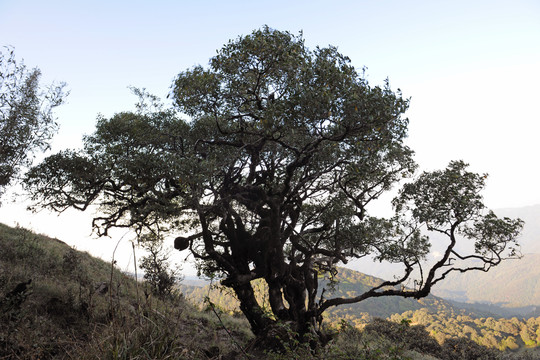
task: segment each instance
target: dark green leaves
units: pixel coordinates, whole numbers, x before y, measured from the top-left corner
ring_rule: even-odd
[[[475,252],[484,256],[489,256],[493,254],[501,254],[504,250],[508,249],[509,255],[513,257],[520,255],[518,245],[516,240],[521,232],[524,224],[522,220],[518,219],[511,219],[506,217],[502,219],[499,218],[491,211],[484,216],[478,218],[473,224],[462,229],[462,233],[467,237],[475,241]]]
[[[462,161],[452,161],[445,170],[422,174],[417,180],[404,186],[398,198],[393,201],[398,212],[409,211],[416,220],[422,223],[426,223],[429,229],[445,229],[455,224],[464,222],[479,215],[484,208],[480,192],[484,187],[487,176],[466,171],[468,165]]]
[[[98,196],[103,189],[107,176],[104,168],[94,162],[89,158],[72,151],[65,151],[48,157],[39,165],[34,167],[26,174],[25,181],[25,187],[32,192],[32,200],[42,207],[46,207],[58,211],[62,211],[70,207],[85,210]],[[35,189],[39,189],[39,191],[32,191]]]
[[[446,248],[441,259],[431,270],[429,281],[438,281],[444,278],[450,271],[466,271],[472,269],[488,271],[489,267],[496,265],[502,260],[508,258],[515,258],[520,256],[517,240],[524,223],[519,219],[499,218],[491,211],[486,211],[480,192],[484,188],[486,176],[467,171],[467,165],[462,161],[451,161],[446,170],[422,173],[417,180],[404,186],[399,195],[394,201],[395,208],[403,217],[410,217],[415,227],[425,226],[429,230],[444,234],[447,238]],[[468,239],[474,241],[474,247],[469,246],[465,243],[457,245],[461,235]],[[435,275],[438,269],[445,270],[438,280]],[[474,266],[466,261],[471,259],[480,260]]]
[[[0,195],[6,186],[18,175],[21,169],[31,164],[35,151],[46,150],[49,145],[49,141],[57,130],[57,125],[53,116],[53,109],[61,104],[67,95],[64,91],[65,84],[54,84],[43,87],[40,83],[41,72],[37,68],[29,70],[22,62],[17,63],[12,49],[4,48],[0,53]]]

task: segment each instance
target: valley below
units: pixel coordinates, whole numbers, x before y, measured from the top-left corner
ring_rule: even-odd
[[[514,209],[504,209],[496,211],[497,215],[524,219],[525,225],[520,241],[522,258],[504,261],[498,266],[487,272],[477,271],[451,274],[448,278],[436,285],[428,297],[418,300],[395,297],[385,297],[374,299],[368,299],[359,303],[331,308],[324,313],[325,323],[329,326],[337,327],[344,321],[360,329],[375,318],[383,318],[399,322],[404,321],[425,326],[429,333],[439,341],[450,338],[465,337],[485,346],[502,350],[514,350],[526,348],[534,348],[540,345],[540,205]],[[204,304],[207,297],[222,311],[232,314],[239,312],[238,303],[230,291],[220,287],[215,283],[211,285],[198,278],[193,277],[184,279],[181,289],[187,299],[196,304]],[[338,284],[333,292],[326,297],[354,297],[383,282],[380,278],[347,268],[341,268],[337,278]],[[394,268],[378,264],[370,267],[374,273],[388,279]],[[258,301],[265,303],[263,287],[261,282]],[[321,278],[319,288],[324,287],[328,282]],[[361,268],[361,264],[355,263],[352,268]]]

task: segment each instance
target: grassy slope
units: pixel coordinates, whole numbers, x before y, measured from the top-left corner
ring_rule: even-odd
[[[410,326],[383,321],[374,322],[362,332],[343,324],[342,329],[328,345],[314,353],[310,348],[296,343],[293,334],[283,330],[284,338],[289,342],[283,354],[251,349],[245,354],[222,327],[225,326],[239,345],[246,349],[253,339],[245,320],[221,314],[222,324],[215,315],[198,311],[180,296],[162,300],[147,295],[144,285],[116,270],[112,271],[110,264],[72,249],[61,241],[34,234],[28,230],[0,225],[0,359],[238,359],[426,359],[495,359],[496,353],[466,340],[440,345],[430,337],[422,326]],[[26,290],[14,295],[14,290],[31,280]]]
[[[77,359],[187,358],[202,359],[236,351],[229,338],[214,316],[196,311],[180,297],[162,300],[147,296],[143,284],[137,285],[133,279],[116,270],[111,272],[111,264],[72,249],[61,241],[34,234],[25,229],[13,228],[0,224],[0,359],[43,359],[54,358]],[[240,319],[226,318],[226,324],[237,340],[243,344],[251,338],[246,322]],[[13,295],[13,290],[20,284],[32,280],[26,291]]]

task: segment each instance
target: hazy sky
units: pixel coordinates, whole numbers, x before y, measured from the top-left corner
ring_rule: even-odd
[[[462,159],[470,163],[473,170],[491,174],[484,195],[487,206],[494,208],[526,206],[540,203],[539,168],[540,143],[537,139],[540,127],[540,0],[480,1],[264,1],[53,1],[17,1],[0,0],[0,46],[13,45],[17,57],[31,67],[37,66],[43,71],[43,82],[66,81],[71,92],[67,103],[57,111],[60,130],[53,143],[54,150],[79,146],[82,135],[93,131],[97,114],[111,116],[116,112],[132,109],[136,100],[127,86],[144,87],[154,94],[165,97],[176,74],[196,64],[205,64],[225,42],[265,25],[294,33],[302,31],[309,47],[335,45],[359,69],[366,65],[368,79],[372,85],[381,84],[387,76],[393,88],[400,88],[412,101],[407,115],[410,119],[409,144],[416,152],[416,158],[422,169],[444,168],[451,159]],[[15,221],[86,249],[82,239],[91,232],[88,216],[75,213],[58,218],[44,213],[35,216],[24,212],[24,204],[6,202],[0,209],[0,221],[12,225]],[[107,252],[112,241],[102,242],[92,242],[92,250]]]

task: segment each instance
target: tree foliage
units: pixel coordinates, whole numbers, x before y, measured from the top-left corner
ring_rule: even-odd
[[[412,151],[403,142],[407,134],[408,121],[403,115],[410,103],[388,85],[372,86],[335,47],[308,49],[302,37],[266,27],[227,43],[210,62],[208,67],[196,66],[179,74],[170,90],[175,109],[118,113],[110,119],[98,118],[95,134],[86,137],[84,149],[64,152],[51,156],[29,173],[26,182],[37,205],[60,211],[69,207],[85,210],[92,202],[101,205],[101,214],[94,219],[95,229],[103,235],[112,227],[130,227],[140,232],[165,231],[176,235],[175,248],[188,249],[198,261],[199,271],[221,276],[222,284],[233,289],[254,332],[263,336],[276,319],[293,322],[300,335],[316,329],[325,308],[387,295],[421,298],[428,294],[432,286],[453,271],[484,270],[515,254],[515,241],[522,227],[521,220],[501,219],[485,211],[479,193],[486,177],[469,172],[464,162],[452,162],[447,169],[423,174],[403,188],[395,202],[396,217],[385,219],[369,216],[368,206],[400,181],[411,177],[416,169]],[[376,260],[401,264],[404,272],[356,297],[326,298],[317,287],[319,275],[334,276],[337,264],[372,255]],[[433,264],[423,262],[430,251],[430,239],[421,233],[422,227],[447,235],[443,258]],[[251,281],[262,278],[267,284],[272,317],[256,301]],[[475,242],[471,253],[464,253],[456,246],[459,233]],[[415,278],[414,287],[403,287]]]
[[[44,86],[40,84],[41,71],[37,68],[27,69],[24,63],[16,61],[13,49],[6,47],[0,53],[0,195],[18,174],[21,168],[30,165],[33,153],[38,150],[46,150],[49,146],[49,141],[58,128],[53,115],[53,109],[61,104],[67,94],[63,91],[65,84],[55,84]]]
[[[466,315],[442,304],[437,311],[425,308],[392,315],[389,319],[396,322],[410,321],[415,324],[425,325],[429,334],[442,341],[452,338],[456,339],[465,338],[472,340],[480,345],[501,350],[514,350],[518,348],[535,348],[540,342],[538,330],[540,318],[531,317],[527,319],[507,318],[478,317],[473,314]]]
[[[141,258],[139,266],[144,272],[143,277],[150,286],[151,291],[156,295],[162,298],[169,296],[173,294],[174,288],[180,281],[179,267],[172,268],[169,260],[169,256],[163,246],[163,240],[161,236],[152,234],[146,234],[138,240],[147,254]]]

